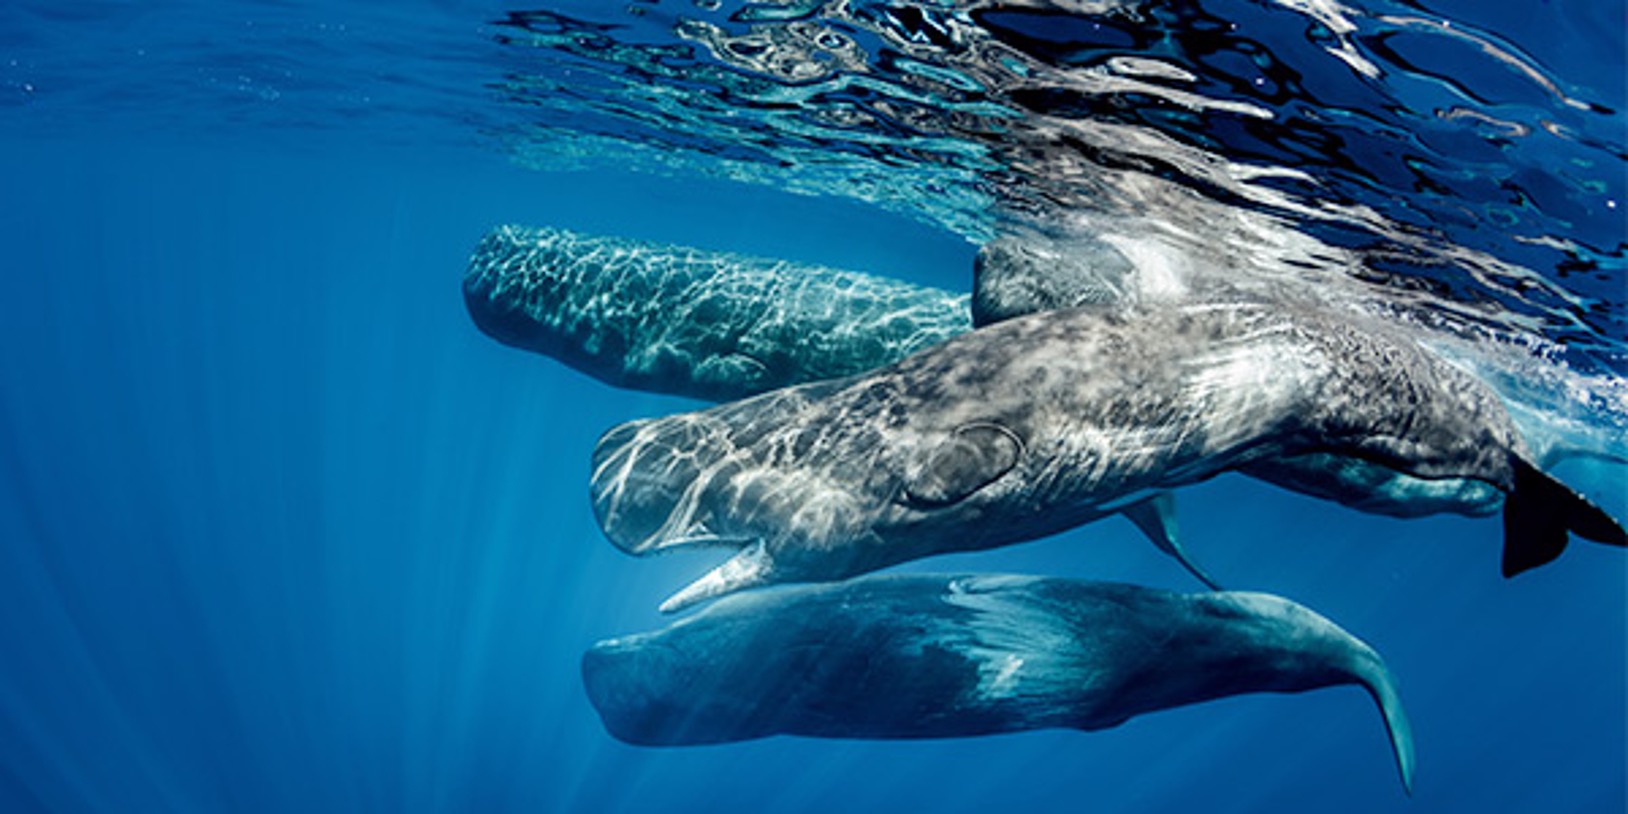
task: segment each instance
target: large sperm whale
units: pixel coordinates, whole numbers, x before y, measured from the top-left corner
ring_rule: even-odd
[[[1103,241],[1056,240],[1034,235],[998,239],[981,248],[975,263],[969,322],[967,297],[865,274],[615,238],[591,237],[555,229],[500,227],[488,234],[474,253],[464,284],[467,308],[481,329],[510,345],[548,354],[613,385],[713,399],[743,398],[777,387],[857,373],[897,361],[910,353],[970,329],[1041,311],[1088,305],[1122,310],[1141,301],[1149,285],[1131,262]],[[1444,512],[1478,516],[1500,511],[1505,493],[1485,481],[1465,478],[1419,478],[1365,459],[1313,452],[1254,460],[1239,469],[1246,475],[1372,513],[1409,518]],[[1162,550],[1175,556],[1207,585],[1216,585],[1183,551],[1175,535],[1173,498],[1166,494],[1127,507],[1126,512]],[[1532,454],[1545,465],[1569,452],[1565,447],[1547,442]],[[1202,296],[1226,298],[1227,291],[1204,291]]]
[[[743,399],[775,388],[865,372],[976,327],[1045,310],[1084,306],[1123,307],[1141,300],[1138,269],[1109,243],[1078,238],[1004,237],[983,246],[976,257],[971,302],[964,296],[867,274],[619,238],[588,236],[559,229],[506,226],[493,229],[476,248],[464,280],[465,305],[478,327],[503,343],[548,355],[611,385],[713,400]],[[1332,500],[1366,512],[1403,518],[1445,513],[1485,516],[1500,510],[1504,493],[1478,480],[1418,479],[1362,460],[1315,454],[1251,464],[1244,473],[1292,490]],[[1160,506],[1166,515],[1137,518],[1163,550],[1176,552],[1168,497]],[[1545,466],[1571,450],[1549,443],[1533,454]],[[1227,298],[1227,291],[1205,291],[1201,296]]]
[[[1222,592],[1186,595],[1128,585],[1016,576],[886,575],[829,585],[801,586],[732,596],[662,629],[601,642],[586,652],[581,667],[589,696],[611,735],[639,745],[709,744],[784,734],[824,737],[897,739],[968,736],[1046,728],[1106,729],[1143,713],[1254,692],[1294,693],[1350,683],[1364,687],[1378,704],[1389,734],[1403,786],[1411,789],[1415,751],[1409,724],[1386,665],[1372,648],[1317,613],[1286,599],[1261,593]]]
[[[1143,310],[1065,309],[1010,319],[949,340],[870,374],[790,388],[707,410],[620,425],[603,436],[594,453],[591,495],[601,527],[615,545],[638,555],[697,543],[735,547],[737,554],[662,604],[666,612],[743,588],[782,582],[833,580],[946,551],[986,548],[1039,538],[1133,506],[1165,490],[1254,465],[1309,456],[1361,461],[1420,480],[1454,479],[1485,484],[1504,495],[1504,573],[1513,574],[1556,558],[1570,533],[1621,547],[1628,539],[1617,521],[1537,468],[1499,399],[1483,383],[1385,329],[1287,306],[1234,303],[1170,306]]]

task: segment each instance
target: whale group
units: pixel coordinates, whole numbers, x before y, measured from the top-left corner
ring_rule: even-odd
[[[743,740],[777,734],[859,738],[951,737],[1050,727],[1100,730],[1145,712],[1250,692],[1296,692],[1344,683],[1364,686],[1380,706],[1405,788],[1411,788],[1414,758],[1410,729],[1387,668],[1374,649],[1311,610],[1279,596],[1225,591],[1188,555],[1174,529],[1175,490],[1232,471],[1363,511],[1398,516],[1503,514],[1502,573],[1510,577],[1558,558],[1571,538],[1628,546],[1622,524],[1552,476],[1489,386],[1378,320],[1324,308],[1223,295],[1145,303],[1126,295],[1136,269],[1104,243],[1076,251],[1002,238],[980,251],[970,297],[852,272],[546,229],[497,228],[480,243],[463,282],[466,306],[479,328],[503,343],[546,354],[610,384],[723,402],[695,411],[612,426],[593,450],[591,505],[607,539],[636,556],[693,546],[726,547],[735,553],[660,605],[665,613],[713,603],[661,630],[599,642],[581,663],[589,697],[611,734],[632,744],[675,745]],[[1121,513],[1213,590],[1183,595],[1126,585],[1006,575],[894,576],[870,572],[917,558],[1028,541]]]

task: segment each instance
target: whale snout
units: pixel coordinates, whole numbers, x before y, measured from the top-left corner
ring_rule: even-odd
[[[596,518],[602,530],[613,543],[628,553],[640,554],[651,545],[654,537],[670,516],[679,496],[637,465],[640,450],[635,446],[640,428],[649,422],[630,422],[613,428],[601,437],[594,450],[590,495]]]
[[[636,745],[661,745],[681,742],[679,734],[688,728],[685,723],[693,714],[693,704],[688,711],[672,694],[679,660],[670,648],[648,641],[645,636],[599,642],[583,654],[581,672],[589,699],[609,732],[619,740]]]
[[[703,478],[724,456],[715,440],[717,433],[700,415],[687,415],[658,420],[633,421],[610,429],[595,446],[589,496],[597,519],[605,535],[622,550],[635,555],[648,554],[671,542],[700,535],[696,496]]]
[[[644,746],[698,745],[760,737],[772,731],[773,706],[766,706],[753,678],[741,676],[742,651],[714,650],[720,644],[703,635],[698,638],[675,626],[662,630],[599,642],[585,652],[580,666],[589,699],[609,733],[622,742]],[[771,668],[767,679],[772,682],[777,676]]]

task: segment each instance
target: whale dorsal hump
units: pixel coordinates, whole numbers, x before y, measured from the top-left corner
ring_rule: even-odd
[[[1024,448],[1017,435],[1007,428],[991,423],[974,423],[961,426],[942,442],[928,450],[906,473],[904,493],[909,503],[926,508],[944,507],[959,502],[1001,476],[1015,466]]]

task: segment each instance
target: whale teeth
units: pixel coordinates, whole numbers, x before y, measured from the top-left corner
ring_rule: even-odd
[[[719,566],[670,597],[659,606],[659,612],[666,614],[674,613],[711,598],[767,583],[771,578],[773,562],[762,541],[757,541],[741,551]]]

